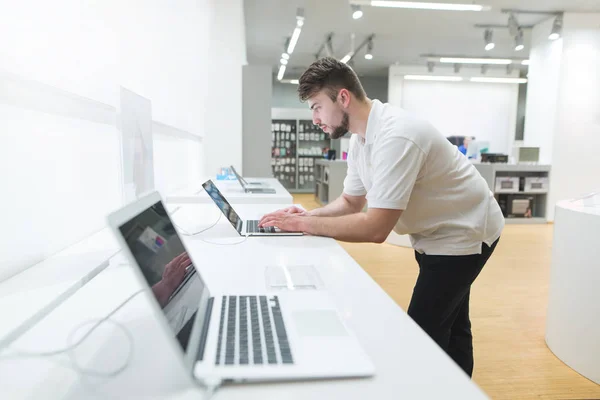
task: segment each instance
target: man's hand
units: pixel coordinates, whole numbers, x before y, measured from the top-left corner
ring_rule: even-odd
[[[306,219],[304,215],[299,213],[291,214],[282,212],[278,213],[272,213],[264,217],[261,221],[261,226],[268,227],[276,227],[283,231],[294,232],[303,232],[303,220]]]
[[[259,222],[259,227],[263,227],[266,221],[271,220],[275,217],[289,216],[293,215],[298,216],[307,216],[309,213],[302,209],[295,206],[292,206],[264,215]],[[273,226],[272,224],[267,226]]]
[[[174,258],[171,262],[169,262],[166,266],[162,277],[162,281],[168,290],[174,291],[177,287],[183,280],[185,276],[186,272],[186,267],[190,265],[191,261],[189,255],[185,252]]]

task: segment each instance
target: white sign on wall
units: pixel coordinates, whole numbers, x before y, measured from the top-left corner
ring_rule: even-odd
[[[152,126],[152,112],[151,101],[121,86],[120,91],[120,124],[122,148],[123,188],[124,199],[126,203],[135,200],[139,195],[154,189],[153,145]]]

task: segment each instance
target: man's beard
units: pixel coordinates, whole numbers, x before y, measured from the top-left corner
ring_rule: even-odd
[[[345,135],[349,130],[349,117],[348,113],[344,112],[343,111],[343,116],[342,120],[341,125],[334,128],[332,133],[330,134],[330,138],[333,139],[338,139]]]

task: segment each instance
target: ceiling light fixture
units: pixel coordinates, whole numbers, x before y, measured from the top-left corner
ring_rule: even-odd
[[[368,40],[367,46],[367,50],[364,57],[365,57],[365,59],[369,60],[373,59],[373,53],[372,55],[373,46],[373,42],[372,38]]]
[[[468,58],[446,57],[442,57],[438,60],[442,63],[450,63],[455,64],[453,63],[470,64],[488,64],[503,65],[510,64],[514,61],[510,59],[479,58]]]
[[[486,29],[484,33],[485,49],[487,51],[494,49],[495,45],[493,41],[493,31],[490,29]]]
[[[339,61],[345,64],[346,63],[352,58],[353,54],[353,52],[351,52],[347,54]]]
[[[296,18],[296,26],[294,30],[287,49],[287,53],[291,55],[293,52],[298,41],[301,31],[302,27],[304,24],[304,11],[302,8],[298,8]]]
[[[419,2],[405,1],[390,1],[372,0],[370,1],[354,1],[351,3],[358,4],[369,5],[375,7],[403,8],[408,9],[436,10],[449,11],[487,11],[491,9],[491,7],[482,5],[472,4],[442,3]]]
[[[471,83],[472,82],[487,83],[511,83],[520,84],[527,83],[527,79],[523,78],[503,78],[483,77],[474,77],[470,78]]]
[[[529,66],[528,65],[530,64],[530,60],[526,59],[528,60],[524,60],[520,63],[523,65]]]
[[[284,52],[281,57],[286,60],[289,60],[290,57],[289,54]]]
[[[280,65],[277,77],[278,80],[281,81],[285,73],[286,67],[285,65]]]
[[[404,78],[406,80],[412,80],[435,81],[439,81],[458,82],[463,80],[463,77],[451,76],[427,75],[405,75]]]
[[[283,58],[281,60],[280,58],[280,62],[282,65],[286,65],[288,64],[288,60],[287,60]]]
[[[556,40],[560,38],[562,31],[563,19],[562,15],[557,15],[555,19],[554,20],[552,30],[550,36],[549,34],[549,39],[552,40]]]
[[[520,51],[524,49],[523,32],[519,27],[519,29],[517,34],[515,37],[515,51]]]
[[[352,16],[354,20],[359,19],[363,16],[363,12],[360,5],[352,4],[351,3]]]

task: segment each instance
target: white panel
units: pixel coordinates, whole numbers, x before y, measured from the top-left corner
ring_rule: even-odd
[[[202,142],[198,140],[157,134],[154,134],[154,164],[155,188],[160,191],[163,197],[170,193],[200,181],[204,175],[202,169]]]
[[[112,24],[112,18],[118,11],[117,0],[88,2],[77,0],[59,0],[53,1],[24,0],[16,2],[3,2],[0,14],[0,56],[2,68],[32,80],[40,81],[73,93],[115,106],[118,99],[118,89],[115,84],[116,76],[117,35]]]
[[[530,55],[530,63],[528,75],[529,80],[528,84],[525,120],[524,145],[529,146],[540,147],[540,164],[552,164],[552,154],[553,138],[555,130],[562,53],[563,39],[551,41],[547,39],[554,20],[554,17],[534,27],[532,37],[532,47]]]
[[[405,81],[402,93],[403,102],[402,106],[407,110],[414,112],[430,122],[445,136],[461,135],[468,136],[474,136],[479,140],[490,141],[490,152],[508,153],[510,140],[514,137],[516,127],[515,122],[518,96],[516,84],[501,84],[413,81]]]
[[[0,104],[0,168],[3,172],[1,185],[2,191],[3,228],[0,232],[0,281],[60,250],[80,240],[105,226],[105,215],[121,205],[119,136],[115,126],[49,114]]]

